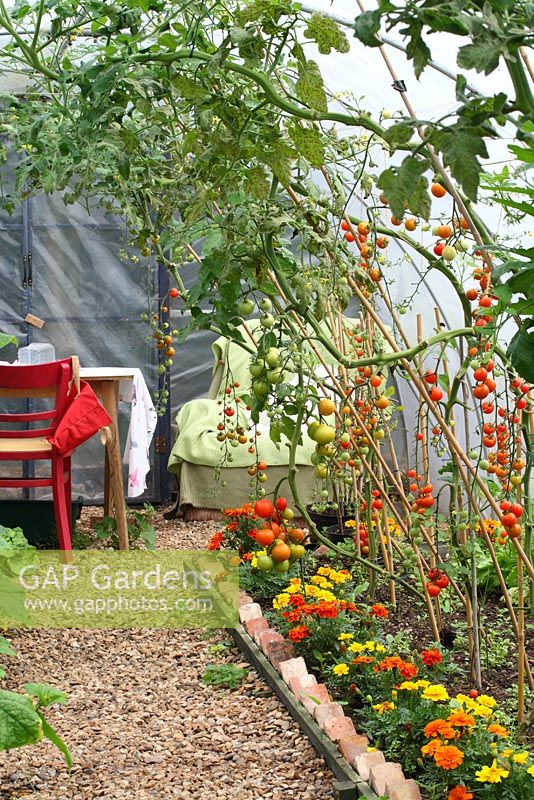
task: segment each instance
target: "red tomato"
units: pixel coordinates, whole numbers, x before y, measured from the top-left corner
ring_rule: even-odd
[[[180,296],[180,293],[178,289],[174,287],[172,287],[169,291],[169,296],[172,298],[176,298]]]
[[[440,594],[441,590],[439,586],[437,584],[433,583],[427,583],[426,588],[427,591],[430,597],[436,597]]]
[[[283,497],[279,497],[276,501],[276,507],[278,511],[282,512],[287,508],[288,504],[287,500]]]
[[[254,512],[258,517],[266,519],[271,517],[274,512],[274,508],[273,504],[270,500],[266,499],[260,499],[255,502],[254,507]]]

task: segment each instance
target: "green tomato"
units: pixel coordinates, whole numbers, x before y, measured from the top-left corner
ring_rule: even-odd
[[[289,560],[286,560],[281,562],[275,563],[274,567],[274,571],[278,573],[284,573],[288,572],[290,565]]]
[[[260,571],[264,572],[268,572],[273,570],[275,563],[273,559],[268,555],[261,555],[257,557],[257,567]]]
[[[266,297],[265,297],[260,300],[259,304],[259,308],[263,311],[265,312],[269,312],[272,308],[272,303],[270,299]]]
[[[278,384],[282,383],[285,377],[285,372],[279,368],[275,368],[277,369],[272,369],[267,372],[267,380],[272,384]]]
[[[314,472],[317,478],[324,479],[328,476],[328,471],[327,467],[323,464],[318,464],[315,468]]]
[[[271,328],[274,324],[275,320],[273,316],[269,314],[266,315],[261,317],[260,320],[260,325],[265,328]]]
[[[264,473],[260,473],[257,478],[258,482],[263,483],[265,483],[267,480],[267,475]]]
[[[265,356],[265,361],[268,366],[272,368],[278,367],[280,362],[280,351],[274,347],[270,347]]]
[[[249,298],[241,301],[238,305],[238,310],[241,316],[247,317],[253,312],[254,308],[254,302]]]
[[[267,395],[270,390],[270,386],[268,381],[257,380],[252,383],[252,388],[253,392],[256,397],[262,397]]]
[[[282,513],[282,519],[287,520],[285,521],[290,521],[295,517],[294,512],[291,508],[287,507],[286,508]]]
[[[263,365],[259,362],[255,362],[250,365],[249,370],[250,373],[253,378],[258,378],[263,375],[265,370]]]

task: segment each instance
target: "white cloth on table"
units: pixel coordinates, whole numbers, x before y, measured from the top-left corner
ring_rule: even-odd
[[[81,367],[79,376],[84,379],[84,373],[93,377],[119,376],[124,375],[124,379],[119,382],[119,399],[132,405],[127,438],[124,449],[123,463],[128,465],[128,480],[127,497],[139,497],[147,488],[146,478],[150,470],[150,447],[157,422],[157,414],[152,399],[141,370],[137,368],[113,368],[109,367],[87,368]]]

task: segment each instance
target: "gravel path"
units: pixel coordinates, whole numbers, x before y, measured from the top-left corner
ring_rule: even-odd
[[[7,687],[20,690],[26,681],[43,681],[64,689],[70,698],[67,707],[49,710],[49,718],[70,747],[75,764],[70,777],[57,752],[48,742],[0,755],[0,800],[30,797],[39,800],[192,800],[287,800],[327,800],[332,797],[331,774],[274,695],[252,669],[238,690],[230,692],[203,685],[200,679],[208,663],[230,662],[247,667],[226,634],[196,630],[150,631],[146,630],[82,631],[16,631],[10,637],[19,656],[9,660]],[[218,523],[187,523],[165,520],[158,514],[159,547],[203,547]]]

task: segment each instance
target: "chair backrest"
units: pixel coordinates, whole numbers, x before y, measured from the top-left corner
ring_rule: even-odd
[[[0,430],[0,436],[4,438],[26,438],[47,437],[53,435],[69,404],[69,394],[72,383],[77,381],[77,358],[74,357],[58,361],[35,365],[0,365],[0,397],[9,398],[54,398],[53,407],[43,411],[18,413],[0,413],[0,423],[11,424],[17,423],[17,427],[6,430]],[[45,427],[28,429],[27,426],[32,423],[49,419],[49,424]],[[22,427],[18,428],[18,422]]]

